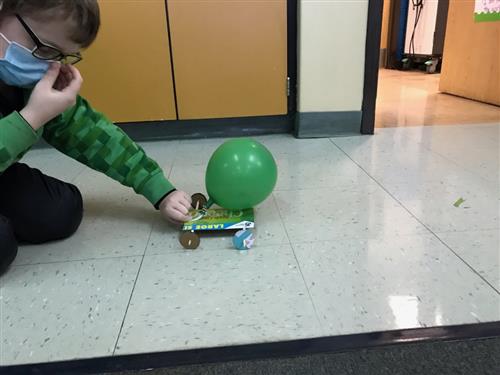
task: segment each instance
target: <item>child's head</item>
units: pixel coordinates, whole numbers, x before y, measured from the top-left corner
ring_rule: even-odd
[[[74,54],[82,48],[88,47],[94,40],[97,34],[100,23],[99,8],[96,0],[0,0],[0,32],[9,40],[17,43],[31,50],[35,48],[36,44],[29,32],[25,29],[27,25],[43,44],[54,47],[64,54]],[[4,38],[0,38],[0,56],[1,58],[6,47]]]

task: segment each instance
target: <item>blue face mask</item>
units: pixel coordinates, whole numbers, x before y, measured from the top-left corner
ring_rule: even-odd
[[[38,59],[32,55],[31,51],[25,47],[15,42],[12,42],[5,37],[1,32],[0,36],[9,44],[4,54],[4,58],[0,59],[0,80],[1,80],[8,85],[26,88],[32,88],[37,82],[41,80],[49,68],[50,62]]]

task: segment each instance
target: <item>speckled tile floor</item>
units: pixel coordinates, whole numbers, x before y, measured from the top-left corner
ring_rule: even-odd
[[[55,176],[78,184],[85,198],[85,217],[79,232],[68,240],[41,246],[23,246],[13,267],[0,280],[0,365],[6,365],[123,354],[259,342],[416,327],[480,322],[500,320],[499,125],[476,125],[379,129],[376,135],[329,139],[298,140],[286,135],[258,137],[273,152],[279,166],[279,181],[275,193],[257,209],[257,246],[246,254],[232,250],[228,238],[204,238],[199,251],[185,252],[178,245],[176,231],[163,222],[143,198],[52,150],[33,150],[23,161]],[[147,152],[159,162],[176,186],[190,192],[203,191],[204,156],[208,157],[222,139],[143,143]],[[466,199],[458,208],[453,205],[458,198]]]

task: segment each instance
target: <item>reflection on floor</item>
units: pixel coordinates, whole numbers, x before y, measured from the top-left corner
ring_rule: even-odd
[[[331,139],[298,140],[286,135],[259,137],[273,152],[279,165],[279,182],[273,195],[257,209],[257,246],[246,254],[233,250],[229,239],[204,237],[198,251],[183,251],[177,241],[178,233],[162,221],[146,201],[125,188],[51,150],[33,150],[23,161],[80,186],[85,198],[85,218],[79,231],[69,240],[41,246],[23,246],[13,268],[1,279],[1,365],[34,362],[280,340],[415,327],[469,323],[500,320],[499,234],[499,125],[452,126],[379,129],[377,135]],[[160,163],[177,187],[192,192],[203,191],[204,163],[222,139],[147,143],[143,147]],[[465,202],[454,207],[460,197]]]
[[[376,114],[376,127],[392,127],[434,125],[449,125],[483,123],[500,123],[500,107],[441,93],[438,91],[440,75],[414,71],[410,72],[404,71],[381,69],[379,73],[379,79]]]

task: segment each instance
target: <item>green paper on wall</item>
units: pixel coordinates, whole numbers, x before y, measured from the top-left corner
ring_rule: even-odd
[[[500,0],[476,0],[475,3],[474,18],[475,22],[483,22],[500,21]]]

